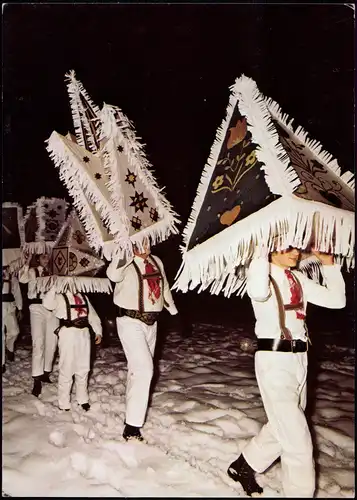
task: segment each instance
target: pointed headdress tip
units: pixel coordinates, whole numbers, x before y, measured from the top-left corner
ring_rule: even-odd
[[[65,78],[72,80],[70,81],[75,81],[76,79],[76,75],[75,70],[69,70],[69,72],[65,74]]]

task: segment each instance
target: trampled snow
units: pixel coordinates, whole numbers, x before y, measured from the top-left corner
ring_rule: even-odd
[[[121,436],[123,428],[126,369],[125,357],[119,343],[98,349],[89,386],[91,408],[87,413],[79,407],[72,394],[72,412],[61,412],[57,405],[57,361],[52,375],[53,385],[45,385],[39,400],[31,395],[31,347],[19,344],[14,364],[8,363],[3,379],[3,491],[12,496],[72,496],[93,497],[138,496],[161,497],[230,497],[245,496],[244,491],[227,476],[226,470],[252,436],[256,434],[266,419],[255,378],[250,336],[238,329],[200,323],[194,325],[191,336],[183,337],[176,332],[169,332],[158,354],[158,374],[146,423],[142,431],[146,443],[125,442]],[[325,348],[325,356],[320,358],[314,373],[310,406],[312,432],[315,443],[318,478],[317,498],[353,498],[355,493],[354,430],[354,349],[330,345]],[[264,497],[281,496],[280,465],[278,461],[266,473],[257,475],[257,479],[264,489]]]

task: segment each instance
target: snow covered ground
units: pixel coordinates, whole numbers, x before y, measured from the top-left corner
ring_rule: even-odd
[[[45,387],[39,400],[31,395],[32,380],[30,371],[31,353],[29,345],[18,345],[16,360],[3,376],[3,491],[12,496],[64,496],[103,497],[107,496],[226,497],[245,496],[240,486],[232,482],[226,474],[227,467],[251,437],[257,433],[266,419],[254,375],[253,354],[249,348],[250,336],[242,329],[197,323],[188,337],[182,337],[176,332],[168,332],[163,343],[158,346],[158,372],[151,405],[143,432],[146,443],[125,443],[121,436],[123,427],[126,368],[125,358],[119,343],[98,349],[90,384],[91,409],[86,414],[73,400],[71,412],[61,412],[57,406],[56,383],[58,370],[57,362],[52,376],[54,383]],[[330,344],[320,351],[319,362],[311,365],[311,397],[309,403],[313,436],[315,440],[318,475],[318,498],[353,498],[355,493],[354,436],[354,349]],[[280,462],[256,478],[263,487],[265,497],[281,496]]]

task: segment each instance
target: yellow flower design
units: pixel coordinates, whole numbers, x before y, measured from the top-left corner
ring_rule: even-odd
[[[249,166],[253,165],[257,160],[255,151],[254,150],[247,156],[246,161],[246,165]]]
[[[217,175],[213,183],[212,182],[212,186],[214,189],[215,190],[219,189],[219,188],[224,182],[224,176],[222,175]]]

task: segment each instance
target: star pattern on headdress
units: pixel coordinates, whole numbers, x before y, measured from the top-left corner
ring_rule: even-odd
[[[142,226],[141,219],[135,215],[133,215],[133,216],[130,222],[131,222],[131,224],[135,230],[135,231],[139,231],[139,230],[141,227]]]
[[[132,172],[128,169],[128,173],[126,175],[125,182],[132,185],[134,188],[137,176]]]
[[[102,178],[102,175],[99,173],[95,173],[94,177],[98,180]]]
[[[73,239],[79,244],[81,244],[85,241],[85,237],[84,236],[81,232],[82,231],[76,230],[73,235]]]
[[[121,153],[125,150],[124,149],[123,146],[119,145],[118,147],[117,145],[117,151]]]
[[[135,208],[135,212],[138,212],[140,209],[143,213],[146,206],[147,208],[148,206],[146,202],[147,202],[148,198],[145,198],[143,192],[141,193],[137,193],[139,192],[135,191],[135,195],[129,197],[133,200],[130,206],[132,206]]]
[[[83,158],[83,162],[88,163],[90,162],[90,160],[88,156],[84,156]]]
[[[150,213],[150,217],[153,222],[157,222],[159,217],[157,209],[153,208],[150,208],[149,215]]]
[[[87,267],[89,263],[89,260],[87,258],[83,257],[80,261],[81,262],[79,262],[82,267]]]
[[[139,231],[142,225],[142,223],[140,219],[140,218],[134,215],[131,220],[132,227],[136,230]]]

